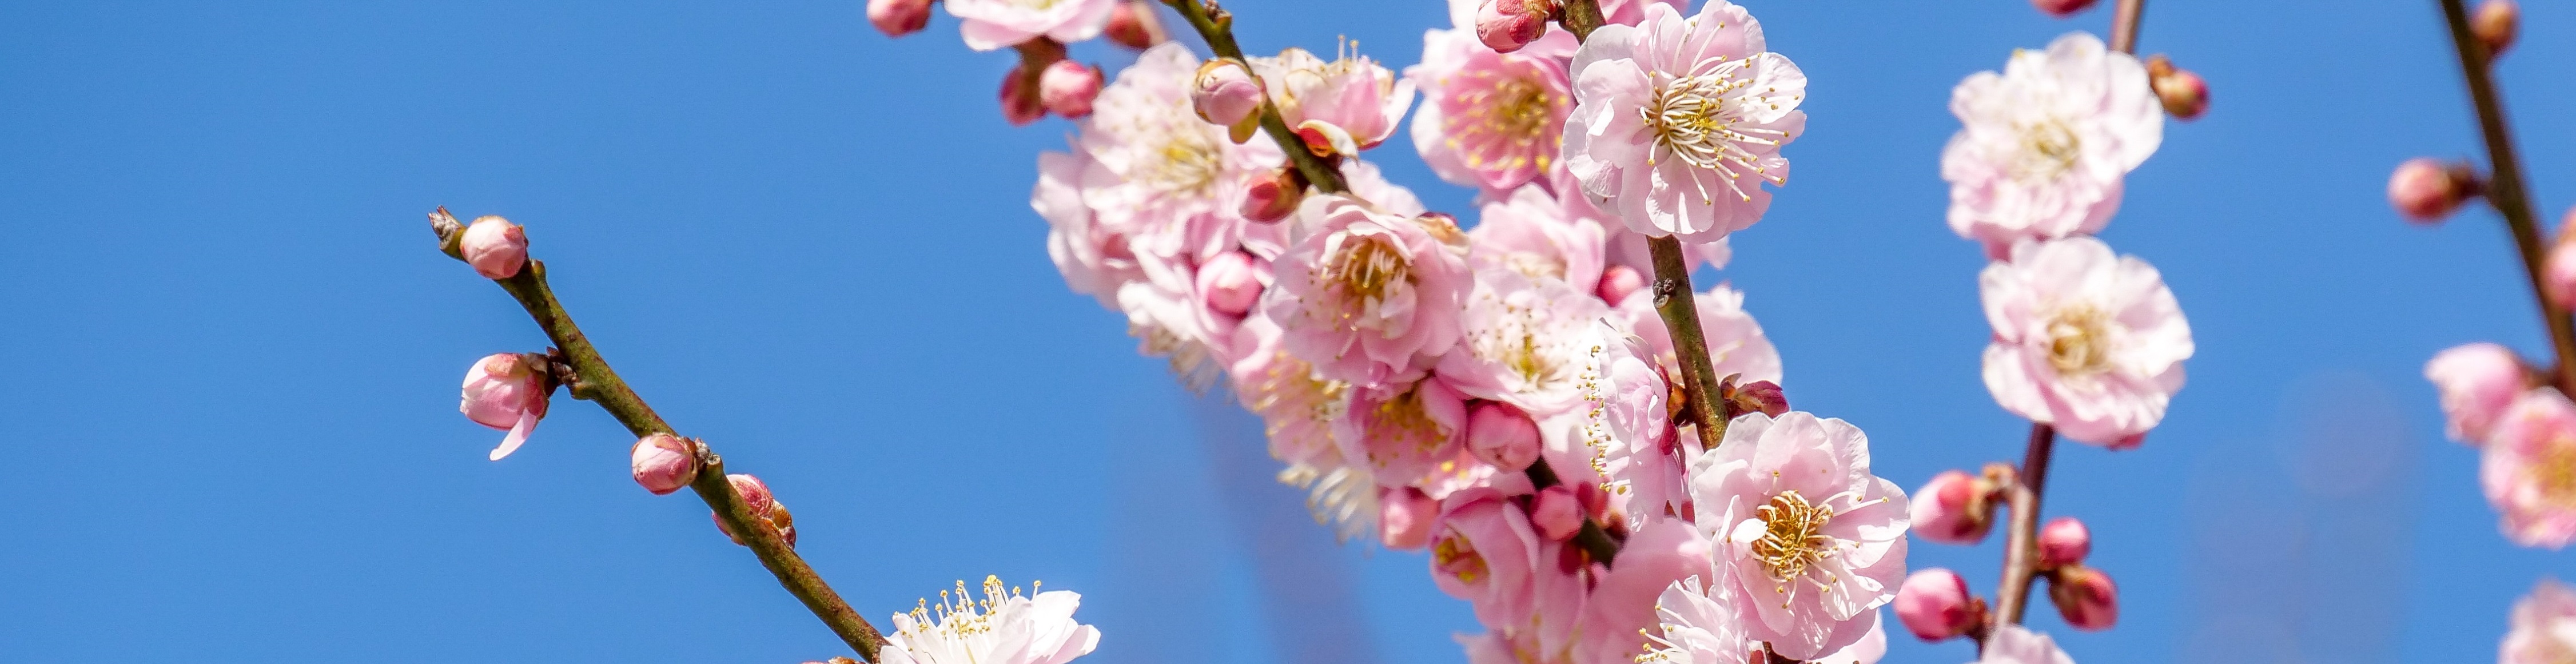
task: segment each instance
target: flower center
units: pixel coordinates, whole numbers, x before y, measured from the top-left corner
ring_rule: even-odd
[[[1409,450],[1417,454],[1429,453],[1448,440],[1448,430],[1430,416],[1422,402],[1420,382],[1406,391],[1379,403],[1371,411],[1374,426],[1368,427],[1368,431],[1396,444],[1392,447],[1397,450]],[[1376,446],[1369,446],[1369,457],[1381,465],[1385,463]]]
[[[2109,317],[2100,310],[2089,305],[2078,305],[2060,309],[2046,326],[2049,337],[2049,362],[2060,376],[2085,377],[2105,372],[2110,368],[2109,347]]]
[[[1192,129],[1169,131],[1170,139],[1155,153],[1158,158],[1145,165],[1139,179],[1165,192],[1204,195],[1212,195],[1213,187],[1222,171],[1221,156],[1217,147],[1201,132]]]
[[[2576,505],[2576,434],[2562,433],[2545,443],[2530,471],[2544,500],[2560,506]]]
[[[1834,515],[1832,508],[1822,505],[1812,505],[1795,490],[1787,490],[1775,496],[1755,513],[1767,526],[1766,533],[1752,544],[1751,549],[1775,580],[1785,583],[1803,578],[1810,568],[1832,553],[1832,538],[1821,531]]]
[[[1331,282],[1338,286],[1342,294],[1355,304],[1383,301],[1393,285],[1409,279],[1409,261],[1390,240],[1378,235],[1350,235],[1351,244],[1326,266]]]
[[[2042,182],[2054,179],[2074,169],[2080,155],[2081,141],[2064,123],[2054,119],[2023,125],[2019,129],[2021,150],[2013,165],[2012,176],[2026,182]]]
[[[1486,562],[1467,540],[1454,531],[1448,531],[1433,547],[1435,567],[1463,583],[1475,584],[1485,577],[1488,571]]]
[[[1657,78],[1668,77],[1640,113],[1645,124],[1653,134],[1654,149],[1646,162],[1652,167],[1660,158],[1676,158],[1693,167],[1713,170],[1725,176],[1731,192],[1744,201],[1751,198],[1736,181],[1748,172],[1776,184],[1785,181],[1753,163],[1760,157],[1743,146],[1747,144],[1778,146],[1787,135],[1781,130],[1737,126],[1756,105],[1777,106],[1777,100],[1765,101],[1762,97],[1775,91],[1767,90],[1759,94],[1742,94],[1754,80],[1736,77],[1747,70],[1744,60],[1727,61],[1723,57],[1693,66],[1694,75],[1674,76],[1658,73]],[[1704,202],[1711,199],[1713,192],[1699,191]]]
[[[1470,167],[1548,168],[1552,162],[1561,129],[1559,118],[1567,101],[1562,95],[1552,94],[1542,82],[1534,79],[1535,71],[1519,75],[1481,70],[1467,74],[1478,80],[1470,84],[1455,98],[1453,105],[1461,110],[1448,121],[1452,135],[1448,140],[1452,148],[1461,149]]]

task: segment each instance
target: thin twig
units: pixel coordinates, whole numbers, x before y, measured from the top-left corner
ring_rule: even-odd
[[[722,459],[711,452],[702,454],[703,467],[691,485],[697,495],[738,535],[783,586],[866,660],[876,662],[884,638],[817,575],[766,521],[756,518],[728,481]],[[546,264],[531,259],[511,278],[494,280],[517,300],[554,343],[574,374],[566,380],[575,398],[593,401],[639,438],[654,433],[678,434],[612,370],[555,297],[546,280]],[[440,228],[442,247],[452,247],[457,226],[436,222],[447,215],[443,207],[432,215],[434,227]]]
[[[2017,624],[2021,622],[2028,604],[2028,596],[2039,565],[2035,538],[2055,436],[2049,424],[2033,424],[2023,464],[2013,485],[2007,488],[2012,520],[2007,534],[2004,572],[1998,588],[1997,607],[2002,623]]]
[[[2120,0],[2115,11],[2110,48],[2115,51],[2134,54],[2139,36],[2144,0]]]
[[[2543,240],[2535,211],[2527,197],[2527,190],[2500,96],[2491,75],[2492,54],[2472,31],[2462,0],[2440,0],[2490,157],[2490,173],[2482,191],[2485,198],[2504,218],[2521,255],[2557,355],[2558,388],[2576,395],[2576,326],[2571,326],[2568,312],[2544,296],[2543,274],[2548,246]]]
[[[1324,193],[1343,193],[1349,190],[1335,164],[1310,152],[1305,141],[1286,124],[1275,103],[1265,95],[1260,110],[1260,124],[1305,179]],[[1231,15],[1202,0],[1164,0],[1165,4],[1174,8],[1202,37],[1217,57],[1243,63],[1247,72],[1253,71],[1230,30]]]

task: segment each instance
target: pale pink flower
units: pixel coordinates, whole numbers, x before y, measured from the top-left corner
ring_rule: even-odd
[[[1600,334],[1609,310],[1597,298],[1555,279],[1534,279],[1507,269],[1489,268],[1480,272],[1458,321],[1465,338],[1438,363],[1438,373],[1471,397],[1512,403],[1540,418],[1573,410],[1581,397],[1587,357],[1601,342]]]
[[[1980,276],[1980,294],[1995,337],[1984,354],[1983,377],[1991,393],[2005,409],[2082,442],[2119,448],[2132,447],[2162,419],[2171,396],[2185,383],[2182,362],[2195,351],[2189,328],[2176,299],[2152,266],[2132,256],[2115,256],[2107,245],[2088,236],[2014,245],[2009,262],[1992,262]]]
[[[1464,397],[1438,377],[1426,377],[1413,382],[1356,389],[1343,418],[1335,422],[1333,436],[1340,446],[1342,457],[1366,469],[1385,486],[1406,486],[1423,482],[1469,458],[1463,445],[1467,414]]]
[[[1080,595],[1070,591],[1048,591],[1025,597],[1016,587],[1006,591],[997,577],[988,576],[982,586],[984,598],[974,600],[961,580],[952,595],[942,591],[942,603],[933,606],[925,601],[911,612],[894,614],[881,653],[881,664],[1063,664],[1093,651],[1101,635],[1094,626],[1078,623],[1072,618],[1080,603]]]
[[[1530,415],[1519,408],[1505,402],[1488,401],[1476,403],[1470,410],[1464,429],[1464,439],[1469,453],[1479,460],[1507,472],[1521,472],[1530,467],[1538,457],[1542,449],[1541,435],[1537,425]],[[1559,541],[1564,538],[1551,536]]]
[[[962,20],[961,34],[968,47],[978,51],[988,51],[1014,46],[1031,39],[1043,36],[1068,44],[1097,37],[1107,26],[1119,0],[946,0],[943,4],[951,14]]]
[[[1646,15],[1646,6],[1660,4],[1678,12],[1687,10],[1687,2],[1683,0],[1603,0],[1597,3],[1605,20],[1605,24],[1610,24],[1634,26],[1639,24]]]
[[[1991,71],[1971,75],[1954,90],[1950,109],[1965,125],[1945,146],[1940,169],[1952,188],[1948,222],[1961,236],[1984,243],[1997,257],[2022,239],[2051,239],[2100,230],[2119,207],[2123,176],[2143,163],[2160,145],[2164,114],[2142,64],[2129,54],[2108,51],[2099,39],[2081,32],[2061,36],[2044,51],[2017,50],[2001,75]]]
[[[1563,139],[1566,168],[1580,180],[1582,191],[1638,233],[1709,243],[1758,222],[1771,201],[1761,184],[1785,185],[1790,163],[1778,152],[1803,131],[1806,115],[1797,109],[1805,94],[1806,76],[1785,57],[1767,51],[1760,26],[1743,8],[1725,0],[1709,0],[1694,17],[1685,18],[1667,5],[1648,4],[1638,26],[1605,25],[1584,42],[1570,66],[1578,98]]]
[[[1545,457],[1565,482],[1603,489],[1603,503],[1595,508],[1605,515],[1623,517],[1630,522],[1680,513],[1689,498],[1677,439],[1668,418],[1667,401],[1672,389],[1663,372],[1652,365],[1642,340],[1601,329],[1579,374],[1584,375],[1581,407],[1546,422],[1550,435]]]
[[[2529,391],[2512,405],[2497,423],[2483,452],[2480,477],[2487,499],[2501,512],[2501,528],[2510,540],[2523,546],[2560,549],[2576,538],[2576,406],[2555,388],[2541,388]]]
[[[1193,108],[1202,119],[1217,125],[1230,126],[1240,123],[1256,113],[1265,99],[1261,85],[1252,79],[1249,71],[1242,65],[1232,60],[1214,60],[1201,65],[1194,79],[1191,97]]]
[[[1530,615],[1536,604],[1534,578],[1542,565],[1553,567],[1554,559],[1540,559],[1542,540],[1528,521],[1527,516],[1498,490],[1474,488],[1454,493],[1442,501],[1442,513],[1433,527],[1430,567],[1435,584],[1446,594],[1470,602],[1481,624],[1511,628]]]
[[[2091,551],[2089,528],[2080,520],[2070,516],[2060,516],[2052,519],[2042,526],[2037,539],[2041,567],[2057,567],[2081,564]]]
[[[1558,166],[1564,121],[1573,107],[1573,96],[1565,67],[1578,45],[1570,32],[1555,31],[1514,52],[1500,53],[1479,40],[1471,19],[1450,29],[1425,31],[1423,63],[1406,68],[1404,76],[1421,88],[1426,102],[1416,111],[1410,131],[1415,147],[1436,175],[1451,183],[1479,188],[1486,198],[1496,198],[1539,179]],[[1460,1],[1452,0],[1453,13]]]
[[[1737,376],[1739,385],[1765,380],[1777,384],[1783,380],[1781,358],[1755,319],[1743,309],[1744,294],[1720,283],[1695,296],[1695,308],[1708,349],[1716,377]],[[1644,347],[1667,375],[1679,377],[1680,365],[1671,336],[1650,297],[1633,297],[1622,303],[1621,312],[1628,317],[1630,327],[1645,343]]]
[[[1048,253],[1068,285],[1073,291],[1095,297],[1104,307],[1117,308],[1117,292],[1122,285],[1145,278],[1124,235],[1101,225],[1083,198],[1079,184],[1085,170],[1093,167],[1087,151],[1077,150],[1071,153],[1044,152],[1039,155],[1039,179],[1031,194],[1031,206],[1049,224]]]
[[[2438,225],[2479,189],[2474,174],[2463,166],[2454,166],[2432,158],[2418,157],[2401,163],[2393,172],[2387,188],[2387,194],[2392,206],[2410,221],[2421,224]]]
[[[2576,659],[2576,592],[2553,578],[2543,578],[2529,594],[2517,601],[2511,613],[2511,630],[2499,646],[2499,663],[2504,664],[2554,664]]]
[[[1760,643],[1748,637],[1744,628],[1748,620],[1739,613],[1744,606],[1723,586],[1705,586],[1701,577],[1694,576],[1669,584],[1654,601],[1654,624],[1644,631],[1646,653],[1634,661],[1664,664],[1739,664],[1760,659]]]
[[[1193,267],[1185,262],[1176,264],[1145,262],[1146,278],[1121,284],[1117,294],[1118,308],[1127,315],[1130,335],[1139,340],[1139,353],[1146,356],[1166,358],[1176,375],[1189,385],[1201,386],[1212,380],[1214,374],[1235,358],[1222,352],[1234,348],[1230,339],[1209,328],[1202,304],[1196,293]]]
[[[1266,85],[1283,121],[1301,137],[1313,154],[1355,156],[1362,150],[1373,148],[1392,135],[1415,97],[1416,83],[1398,79],[1391,71],[1367,57],[1352,53],[1346,41],[1342,52],[1330,63],[1294,46],[1281,52],[1279,56],[1249,59],[1257,75]]]
[[[2446,434],[2454,440],[2473,445],[2482,444],[2488,436],[2490,428],[2529,386],[2529,371],[2511,349],[2492,343],[2472,343],[2445,350],[2435,355],[2425,366],[2423,375],[2437,387],[2446,420]]]
[[[1581,191],[1579,181],[1565,169],[1558,168],[1548,175],[1546,181],[1551,192],[1564,192],[1555,198],[1563,208],[1565,218],[1600,226],[1604,233],[1604,266],[1626,266],[1642,277],[1650,278],[1654,273],[1648,236],[1631,230],[1613,216],[1594,205]],[[1712,268],[1722,269],[1731,261],[1731,246],[1727,239],[1722,238],[1712,242],[1683,242],[1685,259],[1694,267],[1703,262]]]
[[[1689,469],[1690,490],[1700,531],[1715,538],[1718,582],[1741,599],[1748,638],[1769,642],[1776,653],[1794,659],[1816,659],[1860,641],[1876,621],[1876,609],[1890,602],[1905,572],[1907,497],[1892,483],[1871,474],[1867,437],[1850,423],[1794,411],[1777,418],[1755,412],[1735,418],[1720,445],[1700,454]]]
[[[1093,100],[1093,115],[1081,121],[1078,148],[1092,158],[1080,180],[1083,200],[1109,234],[1126,236],[1142,270],[1180,272],[1223,251],[1234,249],[1250,224],[1240,216],[1240,192],[1252,182],[1275,172],[1285,158],[1274,143],[1260,137],[1238,145],[1228,139],[1225,129],[1200,120],[1189,99],[1200,61],[1179,43],[1163,43],[1143,53]],[[1174,283],[1189,283],[1184,273]]]
[[[1306,231],[1304,236],[1273,264],[1276,282],[1265,295],[1263,309],[1285,331],[1284,348],[1313,363],[1328,378],[1364,385],[1407,381],[1427,370],[1461,338],[1458,314],[1473,284],[1462,255],[1464,235],[1442,219],[1385,214],[1344,195],[1309,196],[1301,205],[1296,223]]]
[[[1614,563],[1586,601],[1578,661],[1613,662],[1630,660],[1654,646],[1648,635],[1656,632],[1659,602],[1676,586],[1712,576],[1711,542],[1683,519],[1657,516],[1649,518],[1624,541]]]
[[[1067,59],[1055,61],[1040,74],[1039,97],[1049,111],[1069,119],[1080,119],[1092,113],[1092,105],[1103,84],[1103,75],[1097,67]]]
[[[489,459],[496,461],[508,456],[522,445],[547,411],[551,389],[542,367],[535,366],[529,356],[517,354],[495,354],[478,360],[470,369],[463,382],[460,412],[478,424],[508,432],[501,444],[490,453]]]
[[[1280,347],[1278,326],[1264,315],[1248,317],[1237,335],[1238,342],[1251,344],[1238,354],[1242,357],[1228,367],[1235,393],[1243,406],[1263,419],[1272,457],[1285,462],[1329,468],[1342,466],[1332,423],[1341,419],[1349,403],[1351,387],[1345,382],[1323,378],[1309,363]]]
[[[1596,291],[1604,269],[1605,234],[1601,226],[1592,220],[1569,217],[1554,197],[1538,185],[1526,185],[1512,191],[1509,196],[1481,205],[1479,222],[1468,234],[1471,240],[1470,264],[1479,270],[1504,267],[1534,279],[1553,279],[1563,281],[1575,291],[1588,294]]]
[[[2074,664],[2073,660],[2046,635],[2033,632],[2017,624],[2005,624],[1997,627],[1984,643],[1979,659],[1973,664]]]
[[[1813,664],[1874,664],[1883,659],[1887,651],[1887,639],[1883,619],[1874,610],[1869,617],[1870,628],[1859,640],[1837,652],[1812,660]]]

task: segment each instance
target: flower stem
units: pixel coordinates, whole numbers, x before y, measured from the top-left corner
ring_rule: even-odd
[[[2115,12],[2113,24],[2111,29],[2112,37],[2110,48],[2115,51],[2134,55],[2139,36],[2144,0],[2119,0]]]
[[[2026,610],[2029,592],[2038,570],[2038,554],[2035,540],[2045,483],[2055,439],[2053,428],[2047,424],[2033,424],[2024,461],[2014,485],[2007,489],[2012,519],[2007,536],[2004,573],[1998,587],[1998,613],[2005,624],[2021,623]]]
[[[710,452],[702,454],[702,468],[691,485],[697,495],[721,518],[783,586],[866,660],[874,663],[884,638],[852,608],[766,522],[756,518],[729,483],[721,458]],[[518,301],[557,347],[574,375],[560,378],[571,388],[573,397],[595,402],[638,438],[654,433],[677,434],[618,376],[575,324],[549,287],[544,263],[530,259],[515,276],[494,281]],[[435,221],[447,216],[443,208],[431,218],[441,232],[443,246],[457,230]]]
[[[2576,394],[2576,326],[2571,326],[2569,312],[2555,304],[2545,294],[2543,275],[2548,247],[2542,238],[2535,211],[2527,197],[2526,186],[2499,94],[2491,75],[2492,54],[2472,32],[2462,0],[2440,0],[2490,156],[2490,174],[2483,188],[2484,198],[2504,217],[2524,263],[2557,356],[2557,388]]]
[[[1285,122],[1275,103],[1265,95],[1260,111],[1260,124],[1305,179],[1323,193],[1343,193],[1349,190],[1333,161],[1313,155],[1307,148],[1306,143]],[[1215,7],[1212,0],[1164,0],[1165,4],[1174,8],[1203,38],[1217,57],[1244,63],[1246,72],[1253,71],[1231,32],[1231,16],[1222,9]]]

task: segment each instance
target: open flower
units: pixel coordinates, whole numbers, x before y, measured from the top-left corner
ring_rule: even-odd
[[[1305,141],[1305,147],[1318,156],[1337,154],[1351,156],[1376,146],[1392,135],[1415,97],[1415,82],[1396,78],[1392,72],[1369,58],[1352,53],[1347,42],[1335,61],[1326,62],[1304,50],[1292,47],[1273,58],[1252,58],[1251,63],[1268,88],[1283,121]]]
[[[881,654],[883,664],[1063,664],[1093,651],[1100,635],[1094,626],[1077,623],[1073,618],[1081,597],[1072,591],[1048,591],[1025,597],[1016,587],[1006,591],[997,577],[988,576],[982,587],[984,599],[973,599],[961,580],[952,594],[942,590],[942,603],[932,606],[925,601],[911,612],[895,614]]]
[[[2518,545],[2559,549],[2576,539],[2576,405],[2554,387],[2529,390],[2504,413],[2483,451],[2480,477],[2487,498],[2502,514],[2502,531]]]
[[[1676,588],[1695,585],[1712,574],[1710,542],[1686,520],[1659,516],[1648,520],[1624,541],[1614,564],[1584,605],[1583,641],[1578,652],[1578,661],[1613,662],[1627,660],[1654,648],[1660,609]],[[1740,637],[1728,645],[1741,645],[1739,621],[1732,611],[1722,611],[1722,624],[1684,624],[1682,642],[1700,646],[1725,632]],[[1706,608],[1699,603],[1713,603],[1703,596],[1679,608],[1695,621]],[[1709,660],[1710,664],[1739,664],[1739,660]],[[1666,642],[1674,637],[1667,629]]]
[[[2435,355],[2425,366],[2424,376],[2438,388],[2442,409],[2446,417],[2446,433],[2452,439],[2475,446],[2484,443],[2493,424],[2527,388],[2530,372],[2512,350],[2494,343],[2471,343],[2445,350]]]
[[[1100,225],[1090,207],[1084,203],[1079,185],[1083,172],[1092,166],[1088,153],[1080,150],[1070,153],[1047,152],[1039,154],[1039,180],[1031,193],[1031,205],[1049,225],[1048,254],[1074,292],[1093,296],[1105,307],[1117,309],[1117,292],[1122,285],[1144,278],[1125,236]]]
[[[2172,394],[2184,385],[2182,362],[2194,353],[2190,330],[2175,298],[2152,266],[2134,257],[2115,257],[2108,245],[2087,236],[2014,245],[2009,262],[1992,262],[1980,276],[1981,296],[1995,335],[1984,355],[1983,381],[2004,409],[2036,422],[2054,425],[2059,433],[2086,443],[2122,448],[2136,445],[2162,419]]]
[[[1647,653],[1634,659],[1639,663],[1680,664],[1739,664],[1759,655],[1759,643],[1747,638],[1743,628],[1745,621],[1739,614],[1742,605],[1727,594],[1725,586],[1709,587],[1704,585],[1701,578],[1695,576],[1670,584],[1658,597],[1653,606],[1657,623],[1644,631]]]
[[[2120,204],[2123,177],[2146,160],[2160,144],[2164,111],[2149,84],[2145,67],[2129,54],[2108,51],[2099,39],[2081,32],[2061,36],[2044,51],[2017,50],[2001,75],[1990,71],[1969,76],[1954,91],[1950,108],[1965,126],[1945,146],[1940,169],[1952,188],[1948,222],[1961,236],[1985,243],[1990,254],[1999,256],[2021,239],[2050,239],[2100,230]]]
[[[1479,40],[1474,23],[1475,0],[1452,0],[1453,29],[1425,31],[1423,63],[1406,68],[1404,75],[1421,89],[1426,99],[1412,120],[1411,135],[1416,148],[1437,176],[1452,183],[1480,188],[1486,199],[1498,198],[1545,175],[1558,165],[1564,122],[1574,103],[1566,66],[1578,44],[1569,31],[1555,30],[1512,53],[1499,53]]]
[[[1600,327],[1609,310],[1599,299],[1555,279],[1534,279],[1504,268],[1480,271],[1459,320],[1465,339],[1438,363],[1439,374],[1471,397],[1507,402],[1538,418],[1574,410],[1581,397],[1587,359],[1601,342]]]
[[[489,459],[496,461],[508,456],[521,446],[547,411],[551,389],[547,376],[536,357],[518,354],[495,354],[478,360],[470,369],[463,382],[460,412],[479,424],[508,432],[501,444],[490,453]]]
[[[1385,486],[1407,486],[1425,482],[1444,472],[1452,472],[1465,457],[1463,437],[1466,421],[1465,399],[1438,377],[1427,377],[1413,382],[1357,389],[1343,417],[1335,422],[1333,437],[1341,447],[1341,457],[1363,466]]]
[[[1776,653],[1794,659],[1811,660],[1843,649],[1861,640],[1876,624],[1876,609],[1892,600],[1905,572],[1907,498],[1896,485],[1871,473],[1866,435],[1841,419],[1820,419],[1804,412],[1791,412],[1776,418],[1756,412],[1735,418],[1721,443],[1698,457],[1688,471],[1699,530],[1717,539],[1717,579],[1737,598],[1748,638],[1768,642]]]
[[[1405,217],[1379,212],[1345,195],[1318,195],[1302,202],[1296,221],[1307,233],[1273,264],[1275,284],[1265,294],[1262,308],[1284,330],[1284,348],[1312,363],[1325,377],[1364,386],[1407,381],[1427,370],[1460,339],[1458,313],[1473,283],[1462,255],[1464,235],[1447,222],[1433,217]]]
[[[1432,529],[1431,572],[1436,585],[1445,593],[1470,602],[1480,622],[1487,625],[1517,626],[1519,618],[1529,615],[1535,603],[1533,577],[1541,564],[1553,565],[1555,561],[1539,559],[1541,539],[1520,507],[1492,488],[1472,488],[1454,493],[1442,501],[1442,512]]]
[[[2019,625],[2006,624],[1998,626],[1983,644],[1981,655],[1975,664],[2074,664],[2073,660],[2046,635],[2033,632]]]
[[[1077,146],[1091,158],[1080,179],[1081,196],[1105,234],[1126,236],[1142,271],[1183,272],[1169,279],[1176,284],[1190,284],[1190,268],[1236,246],[1249,223],[1239,213],[1240,190],[1275,171],[1285,159],[1274,143],[1262,137],[1237,145],[1228,139],[1225,129],[1198,118],[1189,97],[1200,61],[1180,44],[1166,42],[1145,52],[1093,100],[1093,115],[1082,121]]]
[[[1578,293],[1594,294],[1604,269],[1604,230],[1593,220],[1568,216],[1565,207],[1539,185],[1526,185],[1512,191],[1507,198],[1498,198],[1481,206],[1479,223],[1468,232],[1472,245],[1469,263],[1480,270],[1503,267],[1534,279],[1560,280]]]
[[[1806,76],[1784,56],[1767,52],[1761,28],[1745,9],[1725,0],[1709,0],[1696,16],[1685,19],[1669,6],[1648,3],[1637,27],[1607,25],[1590,35],[1570,64],[1579,102],[1567,123],[1564,139],[1565,167],[1580,180],[1582,191],[1638,233],[1710,243],[1759,221],[1771,199],[1761,184],[1785,185],[1789,163],[1778,151],[1802,132],[1806,114],[1796,109],[1805,94]]]
[[[2576,591],[2552,578],[2544,578],[2532,589],[2531,593],[2516,602],[2511,615],[2511,630],[2500,645],[2499,662],[2503,664],[2551,664],[2576,659]]]
[[[1107,26],[1119,0],[948,0],[943,3],[951,14],[961,19],[961,34],[967,45],[976,51],[989,51],[1012,46],[1042,36],[1067,44],[1097,37]]]

